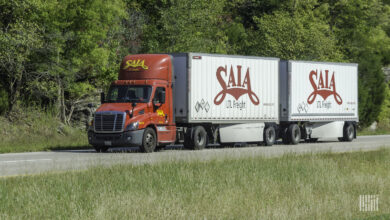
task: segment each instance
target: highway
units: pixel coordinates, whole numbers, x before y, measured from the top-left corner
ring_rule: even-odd
[[[115,148],[111,149],[106,153],[96,153],[93,149],[79,150],[68,150],[44,152],[16,153],[0,154],[0,177],[5,177],[53,172],[60,172],[70,170],[84,170],[96,166],[109,166],[117,164],[131,164],[136,165],[157,163],[167,161],[197,161],[220,160],[228,158],[238,158],[259,156],[270,157],[277,157],[286,154],[305,154],[330,152],[335,153],[359,151],[371,151],[379,149],[383,147],[390,148],[390,135],[382,135],[378,136],[360,136],[352,142],[339,142],[335,140],[326,140],[315,143],[301,143],[298,145],[283,145],[280,143],[270,147],[250,145],[238,146],[231,148],[220,148],[216,145],[200,151],[195,151],[184,149],[181,145],[169,146],[165,149],[157,152],[147,154],[139,152],[137,148]]]

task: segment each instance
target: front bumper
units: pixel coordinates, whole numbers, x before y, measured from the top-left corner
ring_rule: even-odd
[[[96,146],[117,147],[136,147],[141,145],[144,131],[144,129],[140,130],[130,131],[119,133],[96,133],[93,131],[88,131],[88,140],[90,145]]]

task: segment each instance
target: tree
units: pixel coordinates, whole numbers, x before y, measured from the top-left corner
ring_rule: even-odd
[[[250,54],[266,56],[278,57],[282,59],[304,60],[341,61],[343,57],[336,44],[337,43],[335,38],[332,34],[328,25],[320,19],[318,19],[312,11],[308,13],[299,12],[295,13],[275,11],[275,13],[263,15],[261,18],[255,17],[254,20],[257,24],[258,31],[253,32],[258,39]]]
[[[224,11],[225,1],[217,1],[185,0],[181,1],[172,0],[168,1],[162,1],[156,4],[156,6],[149,10],[152,7],[147,3],[150,1],[140,1],[142,4],[141,8],[145,10],[146,19],[149,23],[145,28],[142,36],[143,42],[143,51],[150,53],[173,52],[186,52],[190,51],[197,52],[222,53],[226,53],[228,49],[227,41],[227,37],[224,32],[224,26],[225,22]]]
[[[31,69],[28,68],[29,61],[33,53],[43,45],[39,34],[40,28],[38,24],[31,21],[26,18],[31,14],[30,12],[36,10],[36,4],[28,2],[19,6],[15,1],[5,2],[0,2],[0,6],[3,10],[1,11],[0,36],[0,70],[1,82],[7,93],[7,111],[11,113],[19,100],[22,88],[22,84],[27,75],[31,73]],[[20,7],[16,10],[14,10],[15,7]]]
[[[121,20],[125,14],[124,4],[120,0],[112,1],[108,4],[103,0],[87,1],[89,0],[68,0],[66,1],[42,1],[42,6],[41,10],[35,18],[37,22],[43,24],[45,45],[44,50],[40,51],[35,58],[37,72],[29,84],[30,88],[56,103],[59,116],[63,122],[69,123],[73,113],[77,109],[82,109],[90,99],[90,97],[96,95],[95,87],[102,87],[108,83],[104,80],[107,78],[111,79],[116,73],[118,62],[117,50],[119,43],[116,33],[119,29]],[[54,90],[47,87],[56,87]],[[50,81],[55,83],[47,83]]]
[[[382,67],[390,63],[390,40],[389,35],[390,13],[390,9],[388,5],[384,5],[381,0],[367,0],[337,1],[329,0],[322,3],[329,5],[329,13],[327,19],[333,32],[337,35],[338,43],[342,49],[343,53],[348,57],[351,62],[355,62],[359,64],[359,111],[360,121],[363,126],[368,125],[378,118],[381,106],[384,99],[384,92],[385,87]]]

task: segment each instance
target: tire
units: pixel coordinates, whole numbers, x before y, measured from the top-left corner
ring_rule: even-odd
[[[108,152],[106,151],[110,148],[109,147],[103,146],[93,146],[96,151],[96,152],[100,153],[104,152]]]
[[[207,145],[207,133],[203,126],[196,126],[193,131],[191,141],[191,148],[195,150],[200,150],[204,149]]]
[[[263,141],[266,147],[267,146],[271,146],[275,143],[276,137],[276,132],[274,127],[272,126],[265,128],[263,135]]]
[[[351,123],[346,123],[343,129],[343,141],[350,142],[354,139],[354,134],[355,130],[353,124]]]
[[[143,135],[142,144],[140,147],[140,149],[142,152],[149,153],[153,152],[156,148],[156,143],[157,143],[155,130],[149,127],[147,128],[146,128]]]
[[[288,130],[287,134],[289,141],[290,139],[290,144],[291,144],[295,145],[299,143],[301,138],[301,131],[298,125],[296,124],[290,124]]]

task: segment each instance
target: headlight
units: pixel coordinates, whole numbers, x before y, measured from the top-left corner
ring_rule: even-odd
[[[130,124],[126,127],[126,131],[130,131],[137,130],[139,126],[139,122],[134,122]]]

